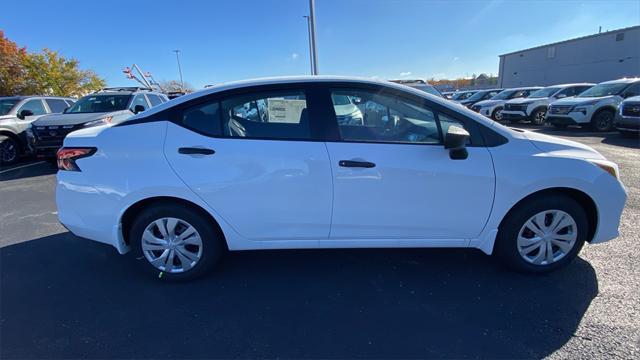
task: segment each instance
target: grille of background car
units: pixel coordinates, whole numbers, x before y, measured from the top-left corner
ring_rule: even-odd
[[[623,105],[622,114],[624,116],[640,117],[640,103],[629,103]]]
[[[573,106],[571,105],[552,105],[554,106],[550,106],[549,111],[550,114],[561,114],[559,115],[567,114],[569,113]]]
[[[35,127],[34,135],[39,141],[39,146],[58,146],[62,144],[64,139],[66,135],[73,131],[77,130],[85,124],[79,124],[77,125],[67,125],[45,126],[39,126]]]

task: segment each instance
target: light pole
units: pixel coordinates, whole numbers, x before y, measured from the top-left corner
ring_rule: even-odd
[[[309,0],[310,11],[309,14],[309,34],[310,48],[312,60],[312,75],[318,75],[318,62],[316,41],[315,26],[315,0]]]
[[[308,28],[308,33],[309,49],[309,53],[310,69],[312,76],[314,73],[313,52],[313,46],[311,40],[311,34],[310,17],[308,16],[302,16],[306,19]]]
[[[172,51],[176,53],[176,58],[178,67],[181,85],[181,91],[185,92],[184,91],[184,84],[182,72],[180,63],[179,56],[180,51],[181,50],[177,49]]]

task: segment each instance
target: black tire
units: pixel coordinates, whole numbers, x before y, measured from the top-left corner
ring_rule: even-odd
[[[0,165],[10,165],[14,164],[19,161],[21,151],[21,147],[19,143],[13,138],[5,135],[0,135]]]
[[[612,110],[601,110],[592,116],[591,125],[592,129],[599,132],[607,132],[612,130],[614,126],[614,122],[615,114]]]
[[[495,121],[500,122],[504,121],[504,119],[502,115],[503,107],[499,107],[495,109],[491,115],[491,118]]]
[[[586,212],[579,203],[572,198],[562,194],[548,194],[548,195],[532,198],[512,209],[500,225],[494,249],[495,255],[508,267],[520,272],[540,274],[549,272],[562,267],[574,260],[587,239],[588,223]],[[527,221],[535,215],[546,210],[560,210],[570,215],[576,223],[577,229],[577,238],[572,249],[561,258],[549,264],[536,265],[525,260],[518,250],[517,240],[520,230]]]
[[[568,125],[564,124],[552,124],[553,128],[557,130],[566,130],[568,127]]]
[[[530,119],[531,124],[538,126],[542,126],[545,124],[546,120],[545,121],[546,112],[547,112],[545,108],[539,108],[541,109],[537,109],[531,114]]]
[[[218,263],[225,249],[223,236],[216,224],[212,224],[210,218],[193,209],[179,204],[157,203],[142,210],[137,216],[130,227],[129,238],[132,248],[132,253],[145,270],[160,279],[170,281],[185,281],[195,279],[204,275]],[[202,253],[200,259],[188,270],[178,273],[168,273],[157,268],[149,262],[142,250],[142,235],[148,225],[157,220],[166,217],[171,217],[186,221],[196,229],[202,240]]]

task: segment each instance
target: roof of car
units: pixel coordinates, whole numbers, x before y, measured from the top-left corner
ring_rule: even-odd
[[[444,104],[448,104],[448,100],[439,97],[411,87],[406,85],[395,83],[388,81],[357,77],[341,76],[315,75],[316,76],[307,75],[305,76],[295,76],[273,77],[252,79],[220,83],[176,98],[145,111],[143,115],[134,115],[131,119],[150,115],[164,110],[170,107],[204,96],[228,90],[247,87],[276,84],[319,82],[353,82],[385,86],[417,94],[420,96],[428,96],[440,103]]]
[[[559,84],[547,86],[547,88],[563,88],[575,86],[593,86],[597,84],[591,83],[570,83],[568,84]]]
[[[544,87],[536,86],[531,86],[529,87],[508,88],[502,90],[504,91],[508,90],[511,91],[524,90],[537,89],[541,89]]]
[[[74,99],[70,97],[56,96],[33,95],[20,95],[18,96],[14,96],[0,97],[0,99],[16,99],[21,100],[31,98],[40,98],[59,99],[65,99],[74,100]]]
[[[606,84],[625,83],[631,83],[640,81],[640,78],[621,78],[623,79],[619,79],[602,82],[599,84]]]

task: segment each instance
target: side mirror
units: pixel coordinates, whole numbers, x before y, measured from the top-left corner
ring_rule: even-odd
[[[19,118],[23,120],[27,117],[29,116],[33,116],[34,115],[32,111],[27,109],[23,110],[21,110],[18,115],[18,119]]]
[[[352,97],[352,101],[355,105],[359,105],[363,103],[362,98],[358,97]]]
[[[63,109],[62,113],[67,113],[67,110],[71,107],[67,107]]]
[[[135,105],[133,113],[136,114],[137,114],[146,110],[144,106],[142,105]]]
[[[454,160],[460,160],[468,158],[468,152],[466,148],[466,143],[470,136],[468,132],[462,128],[454,125],[448,127],[448,129],[445,135],[444,144],[445,149],[449,149],[450,158]]]
[[[565,94],[559,94],[555,96],[556,99],[560,99],[565,98],[568,96]]]

